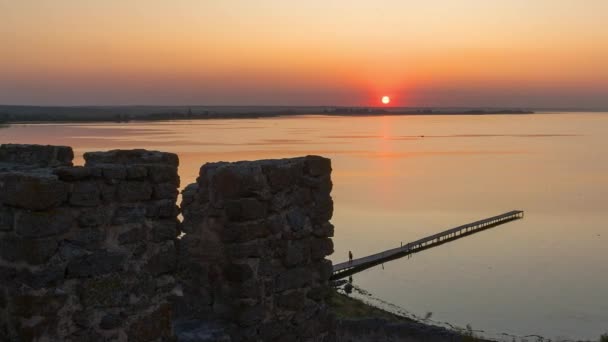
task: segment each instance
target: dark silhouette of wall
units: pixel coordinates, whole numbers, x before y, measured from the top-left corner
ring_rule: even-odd
[[[328,280],[332,272],[332,263],[324,258],[333,252],[333,226],[329,223],[333,210],[330,160],[321,157],[310,156],[301,158],[231,163],[211,163],[203,166],[196,184],[189,185],[183,193],[183,229],[186,234],[180,242],[180,260],[189,261],[181,265],[179,278],[183,286],[183,299],[177,302],[177,313],[182,321],[220,319],[229,328],[225,331],[234,341],[329,341],[333,339],[333,320],[325,304],[325,298],[329,293]]]
[[[332,213],[330,163],[328,159],[313,156],[283,160],[231,163],[215,163],[203,165],[198,181],[183,192],[183,225],[178,219],[181,210],[176,206],[179,184],[176,154],[142,150],[132,150],[85,153],[86,166],[72,166],[73,151],[70,147],[29,145],[0,145],[0,340],[14,341],[99,340],[135,341],[219,341],[330,341],[334,339],[334,321],[325,304],[332,267],[325,256],[332,253],[333,226],[329,223]]]

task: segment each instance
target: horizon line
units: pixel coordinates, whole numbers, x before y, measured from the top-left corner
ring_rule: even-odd
[[[241,104],[237,105],[226,104],[218,105],[196,104],[76,104],[72,105],[68,104],[54,105],[22,104],[4,104],[0,103],[0,107],[26,107],[49,108],[100,108],[109,107],[113,108],[126,107],[218,107],[222,108],[233,107],[244,107],[249,108],[253,107],[298,108],[338,108],[342,107],[351,108],[384,108],[388,109],[407,108],[416,109],[420,108],[469,109],[487,108],[496,109],[521,109],[544,110],[559,110],[582,111],[607,111],[608,107],[563,107],[541,106],[503,106],[499,105],[487,106],[476,105],[442,106],[424,105],[414,106],[366,105],[291,105],[265,104],[251,104],[245,105]]]

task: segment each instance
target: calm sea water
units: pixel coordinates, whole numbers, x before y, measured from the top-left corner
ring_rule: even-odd
[[[179,153],[182,187],[194,181],[201,164],[212,161],[230,161],[318,154],[332,158],[335,208],[333,222],[336,227],[334,262],[345,261],[349,249],[357,257],[394,247],[442,230],[514,209],[525,209],[525,218],[415,255],[379,266],[353,276],[353,283],[372,294],[358,296],[393,309],[389,302],[418,317],[432,311],[432,320],[463,327],[467,324],[489,336],[538,334],[548,338],[595,339],[608,330],[608,201],[608,113],[558,113],[531,115],[327,117],[315,116],[245,120],[217,120],[116,124],[59,124],[13,125],[0,129],[0,142],[73,145],[79,164],[83,152],[119,148],[146,148]]]

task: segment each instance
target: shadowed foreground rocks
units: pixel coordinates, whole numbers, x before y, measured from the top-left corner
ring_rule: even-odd
[[[281,160],[205,164],[196,183],[187,187],[183,194],[183,224],[177,219],[181,209],[176,206],[179,184],[178,159],[175,154],[142,150],[85,153],[86,166],[72,166],[73,151],[70,147],[30,145],[1,145],[0,150],[0,341],[333,341],[335,324],[325,305],[332,265],[325,257],[333,252],[333,227],[329,222],[333,211],[329,159],[314,156]]]
[[[134,151],[126,159],[121,151],[85,154],[86,166],[72,167],[73,152],[70,147],[25,145],[1,145],[0,153],[0,256],[0,341],[98,341],[110,340],[148,341],[172,338],[171,307],[167,298],[176,285],[175,273],[177,265],[176,247],[179,230],[178,209],[175,204],[178,193],[177,156],[169,153]]]
[[[329,223],[333,210],[331,197],[330,160],[323,158],[310,156],[301,158],[231,163],[211,163],[203,166],[196,184],[189,185],[183,193],[183,229],[186,234],[181,241],[179,259],[189,261],[180,264],[179,277],[182,281],[183,298],[177,300],[176,312],[179,317],[177,334],[185,340],[194,332],[186,327],[200,327],[192,321],[221,320],[232,328],[226,330],[234,341],[333,341],[334,319],[329,313],[325,300],[330,292],[328,280],[332,272],[332,263],[324,258],[333,252],[333,226]]]

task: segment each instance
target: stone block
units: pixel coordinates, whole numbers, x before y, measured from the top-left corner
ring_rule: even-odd
[[[285,264],[289,267],[307,263],[311,256],[311,243],[310,239],[303,239],[297,240],[287,241],[286,247],[285,260]]]
[[[278,192],[273,195],[270,202],[269,207],[269,212],[274,213],[279,213],[293,204],[294,204],[294,196],[292,192],[282,191],[283,192]]]
[[[126,166],[127,174],[127,179],[132,180],[141,180],[145,179],[148,175],[147,168],[143,165],[128,165]]]
[[[282,229],[282,234],[284,239],[292,240],[295,239],[300,239],[308,237],[312,234],[312,223],[310,218],[305,211],[300,208],[294,208],[288,211],[285,216],[285,220],[278,221],[281,223],[280,229]]]
[[[121,245],[125,244],[129,244],[144,241],[147,236],[147,230],[142,225],[138,224],[133,224],[126,227],[126,231],[118,235],[118,241]]]
[[[311,189],[307,187],[296,187],[291,194],[292,198],[292,203],[296,205],[304,208],[310,206],[313,201],[313,197]]]
[[[79,166],[72,167],[60,167],[53,170],[53,173],[58,176],[59,180],[66,181],[72,182],[73,181],[78,181],[86,179],[92,176],[92,173],[90,168]]]
[[[88,152],[83,155],[87,165],[108,164],[126,164],[130,165],[139,164],[153,164],[170,165],[174,167],[178,167],[179,161],[177,154],[156,151],[152,151],[141,149],[133,149],[131,150],[114,150],[103,152]]]
[[[314,206],[313,211],[313,223],[316,224],[323,223],[330,220],[333,214],[333,200],[329,197],[322,196],[322,197],[315,198]]]
[[[155,199],[169,199],[176,200],[179,192],[178,191],[176,186],[172,183],[162,183],[158,184],[155,184],[154,187],[153,196],[151,196]]]
[[[110,335],[109,337],[100,335],[97,331],[89,329],[85,330],[76,330],[72,335],[68,336],[67,341],[102,341],[110,339],[110,340],[118,338],[118,335]]]
[[[330,159],[318,156],[305,156],[305,172],[310,175],[316,177],[332,173],[331,172],[331,161]]]
[[[66,261],[86,256],[89,252],[83,247],[75,243],[68,241],[64,241],[59,244],[58,253],[60,257],[63,261]]]
[[[167,304],[162,304],[157,308],[150,312],[142,315],[133,319],[127,330],[128,341],[139,342],[144,342],[160,340],[164,341],[172,336],[171,306]]]
[[[149,258],[145,266],[145,271],[152,275],[157,276],[163,274],[169,273],[175,271],[177,266],[177,251],[174,242],[170,241],[161,246],[159,250]]]
[[[28,211],[30,210],[19,211],[16,216],[15,232],[19,235],[28,238],[35,238],[46,237],[65,233],[71,229],[74,225],[75,221],[73,213],[69,208],[55,208],[45,211]]]
[[[328,222],[324,222],[313,227],[313,234],[317,237],[333,237],[334,235],[334,225]]]
[[[147,223],[149,228],[149,239],[154,242],[161,242],[176,239],[179,234],[179,222],[175,219],[166,219],[164,220],[154,221]]]
[[[307,300],[305,291],[301,290],[293,290],[291,291],[287,291],[276,296],[276,304],[281,308],[289,310],[294,311],[301,309],[304,305]]]
[[[34,289],[38,289],[56,286],[64,280],[65,268],[63,265],[49,265],[49,266],[33,271],[26,269],[20,269],[16,274],[15,278],[10,280],[15,282],[16,285],[25,285]]]
[[[312,231],[312,227],[309,218],[303,210],[299,208],[295,208],[288,211],[286,215],[287,222],[291,231],[296,232],[300,231],[309,227]]]
[[[313,274],[316,279],[320,282],[324,283],[328,281],[331,276],[333,272],[333,268],[331,260],[329,260],[323,259],[313,265],[314,272]]]
[[[0,162],[12,163],[42,167],[71,166],[74,155],[71,147],[65,146],[39,145],[4,144],[0,146]]]
[[[46,341],[57,340],[57,334],[59,319],[55,316],[46,316],[42,317],[38,316],[36,318],[27,320],[24,323],[17,326],[16,332],[19,341]]]
[[[122,165],[117,165],[108,164],[104,165],[100,165],[99,167],[101,168],[103,177],[107,180],[124,180],[127,178],[127,174],[126,167]]]
[[[155,183],[170,183],[176,185],[174,186],[179,186],[179,177],[177,173],[177,168],[173,166],[165,165],[147,165],[146,167],[148,171],[148,179]]]
[[[26,239],[13,236],[5,236],[0,238],[0,255],[4,260],[14,262],[25,262],[34,265],[42,264],[48,261],[57,250],[58,244],[56,240],[52,238],[32,239]]]
[[[267,237],[270,233],[270,226],[265,221],[261,220],[260,221],[238,222],[234,222],[226,223],[222,230],[219,232],[222,240],[226,242],[244,242],[254,240],[254,239]]]
[[[11,173],[0,173],[0,202],[9,205],[27,209],[38,210],[43,210],[58,206],[67,200],[68,192],[67,184],[59,180],[57,176],[46,174],[23,173],[13,172]]]
[[[244,326],[249,326],[256,325],[262,322],[265,318],[267,314],[267,308],[262,304],[258,304],[253,306],[241,306],[238,311],[238,316],[237,320],[239,325]]]
[[[187,185],[182,192],[182,198],[181,207],[183,211],[187,206],[188,206],[194,202],[196,197],[198,193],[199,187],[197,183]]]
[[[152,185],[146,182],[136,181],[129,181],[120,183],[117,187],[117,192],[118,200],[125,202],[133,202],[144,201],[149,200],[152,196],[152,192],[153,190]]]
[[[0,284],[8,284],[9,281],[13,281],[17,273],[17,271],[14,267],[10,267],[0,266]],[[0,293],[4,292],[0,289]]]
[[[124,318],[117,314],[112,313],[108,313],[103,316],[100,321],[99,325],[100,329],[105,330],[110,330],[115,329],[121,326],[124,320]]]
[[[99,205],[101,202],[101,193],[97,183],[93,181],[82,181],[73,183],[71,192],[69,198],[69,203],[74,206],[78,206],[91,207]]]
[[[266,277],[275,275],[286,271],[284,264],[281,259],[264,258],[260,260],[258,268],[258,275]]]
[[[84,228],[82,229],[74,230],[66,237],[66,241],[76,246],[81,247],[87,249],[96,249],[101,248],[106,238],[106,231],[96,228]]]
[[[14,294],[9,297],[11,313],[17,316],[27,318],[35,316],[40,316],[55,315],[65,304],[67,299],[67,295],[50,293],[46,290],[44,293],[39,295],[29,294]]]
[[[0,207],[0,232],[5,231],[9,231],[13,230],[14,222],[14,217],[13,210],[9,208],[4,207]]]
[[[311,285],[313,270],[312,272],[311,268],[301,266],[296,268],[290,269],[278,275],[276,281],[276,291],[280,292],[291,289],[296,289]]]
[[[228,281],[237,282],[237,283],[246,281],[250,279],[254,276],[254,272],[251,268],[251,266],[245,263],[233,263],[228,265],[224,269],[224,276]]]
[[[79,287],[78,292],[81,303],[86,307],[115,307],[124,306],[128,301],[132,286],[129,282],[126,275],[122,274],[113,274],[108,276],[86,279]]]
[[[329,286],[317,286],[312,288],[308,291],[307,296],[310,299],[316,301],[323,301],[330,297],[333,291],[333,289]]]
[[[112,222],[114,225],[118,225],[132,223],[140,223],[144,221],[146,217],[147,208],[141,205],[135,204],[130,205],[126,204],[119,207],[115,210],[114,215]]]
[[[323,259],[325,256],[330,255],[334,252],[334,247],[332,239],[328,238],[317,238],[312,240],[311,247],[311,251],[312,251],[311,255],[314,260]]]
[[[158,200],[147,203],[145,215],[151,218],[172,218],[176,217],[179,213],[179,209],[176,205],[175,201],[169,200]]]
[[[112,252],[102,250],[70,261],[67,266],[66,277],[69,278],[82,278],[103,275],[115,272],[119,272],[122,270],[126,256],[124,253]]]
[[[268,212],[268,207],[267,203],[261,201],[255,198],[244,198],[236,200],[230,200],[225,202],[225,209],[228,219],[235,221],[243,221],[261,219],[266,217]]]
[[[101,197],[104,202],[108,204],[113,203],[116,199],[117,190],[118,186],[114,184],[110,184],[103,182],[98,182],[99,190],[101,194]]]
[[[202,185],[207,185],[204,183],[212,184],[214,193],[223,198],[229,199],[241,197],[247,190],[241,189],[241,179],[239,174],[234,170],[222,167],[226,163],[212,163],[204,165],[201,169],[201,174],[200,178],[203,180]]]
[[[225,244],[224,246],[226,254],[235,259],[256,258],[262,257],[266,251],[267,245],[263,241],[259,240],[252,241],[241,243]]]
[[[81,227],[97,227],[109,224],[112,220],[113,212],[111,207],[96,207],[98,208],[85,209],[81,210],[77,219],[78,223]]]
[[[277,163],[268,163],[262,166],[263,171],[266,176],[272,192],[274,193],[287,190],[294,186],[303,173],[303,164],[299,162],[285,163],[275,162]]]
[[[289,328],[284,322],[276,321],[269,321],[271,322],[266,322],[260,327],[259,332],[259,336],[262,341],[282,341],[278,338]]]

